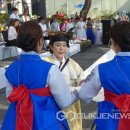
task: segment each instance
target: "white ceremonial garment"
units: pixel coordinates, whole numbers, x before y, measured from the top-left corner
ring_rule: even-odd
[[[52,65],[48,74],[46,86],[48,86],[49,84],[50,90],[56,102],[61,109],[65,108],[69,106],[74,103],[74,102],[78,100],[78,95],[77,91],[73,91],[73,92],[70,91],[68,86],[64,78],[59,69],[56,65]],[[6,91],[7,95],[6,95],[7,97],[11,94],[12,90],[12,85],[11,87],[10,83],[6,83],[5,85],[6,87]],[[23,52],[23,54],[31,54],[29,55],[33,54],[38,55],[38,54],[32,51],[30,52]]]
[[[8,40],[12,40],[17,39],[17,36],[18,34],[16,30],[13,26],[10,26],[8,29]]]
[[[70,75],[69,70],[67,66],[67,64],[62,71],[62,73],[69,87],[70,85],[71,87]],[[54,54],[53,56],[55,63],[55,65],[59,67],[60,65],[60,63],[55,56]],[[62,64],[60,68],[62,68],[65,63],[66,60],[65,57],[63,57],[62,62]]]
[[[66,28],[66,32],[67,32],[72,28],[74,27],[73,23],[67,23]]]
[[[49,37],[48,36],[48,32],[44,32],[47,31],[47,25],[45,24],[39,23],[40,26],[42,30],[43,34],[43,36]]]
[[[85,27],[86,26],[85,22],[78,22],[76,25],[77,38],[80,39],[85,39],[83,40],[87,39],[87,37]]]
[[[60,31],[60,27],[58,22],[52,22],[52,24],[50,26],[53,31]]]
[[[103,27],[102,23],[97,23],[96,22],[94,31],[95,39],[95,44],[103,44],[103,42],[102,38],[103,32],[102,27],[103,29],[102,25]]]

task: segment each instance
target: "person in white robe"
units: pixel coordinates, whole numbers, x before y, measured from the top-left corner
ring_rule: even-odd
[[[103,44],[102,36],[103,34],[103,29],[102,31],[103,27],[103,26],[100,20],[97,20],[96,24],[95,25],[94,33],[95,37],[95,44]]]
[[[86,40],[87,39],[86,30],[86,24],[83,20],[83,17],[82,19],[81,17],[79,22],[77,22],[76,26],[77,38],[80,40]]]
[[[64,77],[67,82],[68,85],[70,90],[78,89],[79,84],[80,82],[84,77],[84,73],[81,67],[72,59],[65,56],[65,54],[67,51],[67,47],[69,47],[68,38],[67,40],[64,35],[60,34],[55,36],[51,39],[50,43],[51,55],[48,57],[43,59],[54,64],[58,66]],[[67,116],[67,120],[69,124],[71,130],[82,130],[82,119],[76,118],[75,119],[74,115],[77,116],[80,112],[81,114],[80,101],[77,101],[71,106],[65,109],[64,110],[65,115]]]
[[[56,19],[53,19],[51,24],[50,25],[51,30],[55,32],[60,31],[60,26],[58,22],[57,23]]]
[[[69,17],[68,22],[66,25],[66,32],[67,32],[74,27],[74,25],[71,20],[71,17],[70,19]]]

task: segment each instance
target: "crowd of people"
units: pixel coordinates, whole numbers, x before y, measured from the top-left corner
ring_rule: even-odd
[[[86,79],[83,79],[83,71],[81,67],[73,60],[65,56],[65,53],[68,47],[69,47],[68,40],[63,34],[56,35],[51,39],[50,44],[50,48],[51,56],[42,60],[39,55],[42,49],[43,43],[43,33],[41,28],[35,21],[29,21],[22,24],[19,29],[17,39],[19,49],[20,48],[23,50],[18,59],[11,64],[4,73],[1,73],[0,80],[2,79],[6,88],[6,94],[8,101],[9,99],[10,104],[2,124],[2,130],[29,130],[27,129],[34,130],[82,130],[82,119],[76,118],[71,120],[73,115],[70,115],[62,120],[58,119],[56,115],[58,112],[60,117],[66,117],[62,114],[71,111],[75,113],[80,113],[80,103],[78,99],[82,99],[86,102],[90,102],[94,96],[96,96],[102,87],[103,87],[105,94],[105,100],[98,103],[98,113],[96,118],[95,123],[96,130],[101,130],[103,126],[104,130],[128,130],[129,126],[129,104],[130,84],[129,82],[130,78],[129,71],[130,49],[130,22],[120,22],[112,26],[110,34],[111,34],[111,47],[115,52],[117,54],[114,59],[108,62],[100,64],[96,67]],[[106,117],[101,115],[105,113],[111,115]],[[120,118],[123,114],[125,117]],[[64,112],[61,113],[62,108]],[[113,72],[112,76],[110,72]],[[80,85],[82,87],[76,87]],[[113,114],[117,114],[114,117]]]
[[[82,40],[87,40],[87,39],[91,40],[92,45],[93,44],[96,43],[96,36],[95,38],[93,27],[94,27],[96,31],[100,31],[101,38],[100,39],[102,42],[102,24],[97,30],[98,22],[94,22],[91,18],[86,19],[80,18],[80,17],[76,15],[75,17],[69,18],[64,18],[64,15],[57,15],[60,13],[56,13],[56,14],[52,16],[53,17],[47,19],[42,16],[39,16],[37,20],[37,22],[41,27],[43,32],[43,36],[45,40],[48,40],[48,33],[53,32],[61,32],[65,33],[69,32],[73,32],[76,37],[75,38],[75,39]],[[14,40],[17,34],[18,29],[21,23],[32,20],[27,9],[25,11],[24,9],[23,15],[18,16],[18,10],[17,8],[13,8],[12,10],[12,14],[10,16],[8,26],[8,35],[9,35],[7,40],[10,40],[9,36],[10,38],[11,36],[11,40]],[[13,24],[13,27],[12,25],[16,20],[19,21],[19,25],[17,25],[17,30],[16,28]],[[9,30],[11,29],[9,28],[13,28],[13,32],[16,34],[10,36]]]
[[[18,45],[16,46],[20,48],[24,51],[19,55],[17,60],[10,64],[8,68],[2,73],[0,73],[0,80],[4,81],[4,87],[6,87],[6,94],[7,98],[10,103],[2,125],[2,130],[82,130],[82,119],[76,118],[72,119],[71,113],[67,118],[60,120],[56,116],[58,112],[60,117],[66,117],[63,115],[71,111],[76,114],[81,113],[81,108],[79,99],[83,99],[87,103],[93,99],[103,87],[105,94],[105,100],[98,103],[98,112],[97,117],[95,121],[95,130],[103,130],[101,129],[109,130],[126,130],[130,129],[129,117],[129,113],[130,79],[129,66],[130,62],[130,23],[126,21],[119,22],[115,24],[111,27],[110,35],[111,47],[117,55],[114,58],[114,59],[108,62],[100,64],[96,66],[89,76],[84,79],[84,73],[81,67],[73,60],[65,55],[67,50],[69,47],[69,40],[67,36],[62,33],[53,36],[50,40],[49,46],[51,55],[47,58],[41,59],[39,54],[40,54],[43,47],[44,38],[48,38],[48,34],[49,30],[45,24],[45,18],[41,16],[39,19],[39,23],[30,20],[26,22],[23,22],[19,27],[20,20],[15,17],[11,25],[8,30],[8,40]],[[89,39],[93,39],[91,19],[89,17],[87,24],[87,33],[85,29],[86,25],[83,18],[78,18],[75,27],[78,32],[76,37],[85,39],[88,34]],[[57,26],[56,19],[53,19],[52,23],[50,23],[50,27],[54,30]],[[66,31],[64,27],[65,22],[64,19],[62,25],[57,28],[63,30],[61,31]],[[69,31],[73,27],[72,23],[71,23],[73,19],[69,19],[68,23],[71,27],[69,30],[69,25],[67,28]],[[111,115],[116,114],[115,116],[109,116],[109,118],[102,116],[103,113]],[[121,115],[125,115],[125,119],[120,117]],[[118,113],[118,117],[116,116]],[[16,43],[14,41],[15,39]]]
[[[48,33],[53,32],[62,32],[66,33],[71,31],[72,32],[74,33],[76,37],[75,39],[82,40],[90,40],[92,44],[102,44],[103,42],[103,25],[100,19],[98,20],[91,19],[90,17],[88,18],[80,18],[80,16],[76,14],[76,15],[70,18],[66,18],[64,13],[60,12],[60,14],[57,10],[56,14],[55,14],[51,16],[47,19],[42,16],[39,16],[37,20],[37,21],[41,27],[43,32],[43,36],[46,40],[50,39],[48,37]],[[23,14],[19,16],[18,14],[18,10],[17,8],[13,8],[9,20],[9,24],[8,26],[12,28],[13,27],[14,32],[15,30],[14,38],[13,35],[9,36],[8,40],[10,40],[10,36],[12,41],[12,38],[14,41],[16,34],[17,36],[17,32],[18,26],[17,29],[13,26],[12,25],[14,21],[12,20],[19,20],[19,25],[24,22],[32,20],[29,14],[29,10],[27,9],[24,10]],[[115,19],[114,22],[117,21],[115,22],[125,21],[129,21],[129,18],[125,11],[124,10],[120,16],[120,18],[118,14],[117,14],[114,19]],[[10,33],[7,34],[10,35]]]

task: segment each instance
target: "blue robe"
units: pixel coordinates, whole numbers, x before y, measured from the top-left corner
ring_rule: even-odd
[[[106,63],[100,64],[99,67],[99,74],[101,85],[103,88],[115,94],[119,94],[117,95],[124,94],[130,94],[130,85],[127,79],[127,77],[130,82],[130,56],[118,56],[117,54],[113,60]],[[113,103],[109,101],[103,101],[98,103],[98,112],[97,117],[95,121],[96,126],[96,130],[118,130],[119,119],[120,117],[120,113],[119,111]],[[102,118],[101,116],[102,114]]]
[[[32,54],[21,54],[18,60],[17,60],[10,65],[6,71],[6,77],[13,87],[16,87],[22,84],[26,85],[28,89],[32,89],[41,88],[45,87],[47,81],[48,73],[52,65],[53,64],[44,61],[38,56],[40,55]],[[66,120],[58,120],[56,117],[56,113],[61,110],[60,109],[56,103],[53,97],[54,96],[39,96],[32,94],[30,94],[30,96],[32,100],[34,111],[33,125],[33,129],[31,130],[69,130],[69,128],[68,124]],[[16,128],[16,108],[17,102],[13,103],[10,103],[9,107],[5,116],[2,127],[2,130],[15,130]],[[63,113],[60,113],[59,116],[64,116]]]
[[[93,23],[89,22],[87,24],[87,29],[86,34],[88,39],[91,40],[92,44],[94,44],[94,35],[92,27],[92,24]],[[90,25],[91,27],[89,27]]]

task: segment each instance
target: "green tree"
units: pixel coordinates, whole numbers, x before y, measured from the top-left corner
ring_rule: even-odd
[[[85,18],[86,18],[87,15],[91,6],[92,0],[85,0],[85,3],[81,11],[80,12],[80,17]]]

